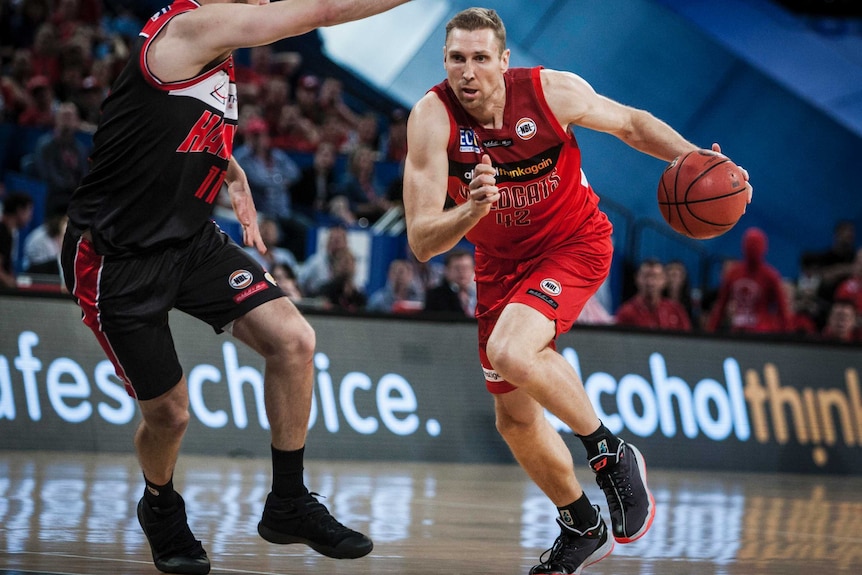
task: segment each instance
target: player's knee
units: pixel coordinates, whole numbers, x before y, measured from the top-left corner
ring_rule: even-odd
[[[496,342],[492,339],[488,344],[486,350],[489,361],[495,371],[499,374],[501,378],[519,387],[525,383],[529,374],[530,368],[527,360],[523,353],[504,342]]]
[[[258,352],[268,361],[288,361],[292,363],[304,363],[312,360],[316,342],[316,337],[314,329],[304,318],[297,316],[296,318],[278,325],[276,329],[272,329],[264,335],[258,335],[255,339],[255,346]]]
[[[146,425],[153,429],[163,433],[178,434],[183,434],[187,428],[190,420],[188,405],[184,405],[177,403],[166,404],[156,409],[144,411],[144,418]]]
[[[303,321],[296,323],[283,339],[282,346],[282,350],[290,360],[299,363],[312,362],[314,352],[316,345],[316,333],[309,323]]]

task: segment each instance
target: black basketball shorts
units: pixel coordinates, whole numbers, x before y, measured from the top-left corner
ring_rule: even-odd
[[[182,375],[168,321],[169,310],[176,308],[211,325],[218,334],[230,323],[261,304],[284,295],[257,262],[210,221],[192,238],[164,249],[144,254],[117,256],[102,256],[96,253],[92,242],[67,230],[61,258],[66,284],[82,309],[84,323],[92,330],[132,397],[142,400],[157,398],[178,383]]]

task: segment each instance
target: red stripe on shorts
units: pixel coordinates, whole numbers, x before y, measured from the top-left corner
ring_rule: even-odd
[[[92,244],[84,238],[80,238],[77,245],[74,266],[74,274],[75,278],[73,292],[83,312],[83,323],[89,327],[95,335],[97,340],[113,365],[117,376],[124,382],[127,393],[133,398],[137,398],[136,394],[129,381],[122,366],[101,326],[99,303],[99,293],[101,274],[104,262],[104,257],[97,254],[93,248]]]

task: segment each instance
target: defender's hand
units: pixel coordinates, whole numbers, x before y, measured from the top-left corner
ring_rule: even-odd
[[[256,209],[247,182],[242,179],[232,181],[228,185],[228,190],[233,210],[238,220],[242,226],[243,234],[243,245],[255,247],[263,255],[266,251],[266,247],[263,241],[259,230]]]

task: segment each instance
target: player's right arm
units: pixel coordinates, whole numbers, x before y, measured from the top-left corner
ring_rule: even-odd
[[[449,164],[447,149],[450,136],[450,119],[444,105],[434,93],[428,93],[415,105],[408,119],[407,132],[408,152],[405,164],[403,196],[408,239],[411,248],[419,261],[427,261],[432,257],[452,249],[475,224],[490,211],[492,205],[500,198],[494,176],[494,169],[487,157],[474,170],[473,178],[470,184],[470,200],[451,209],[444,209],[446,199]]]

